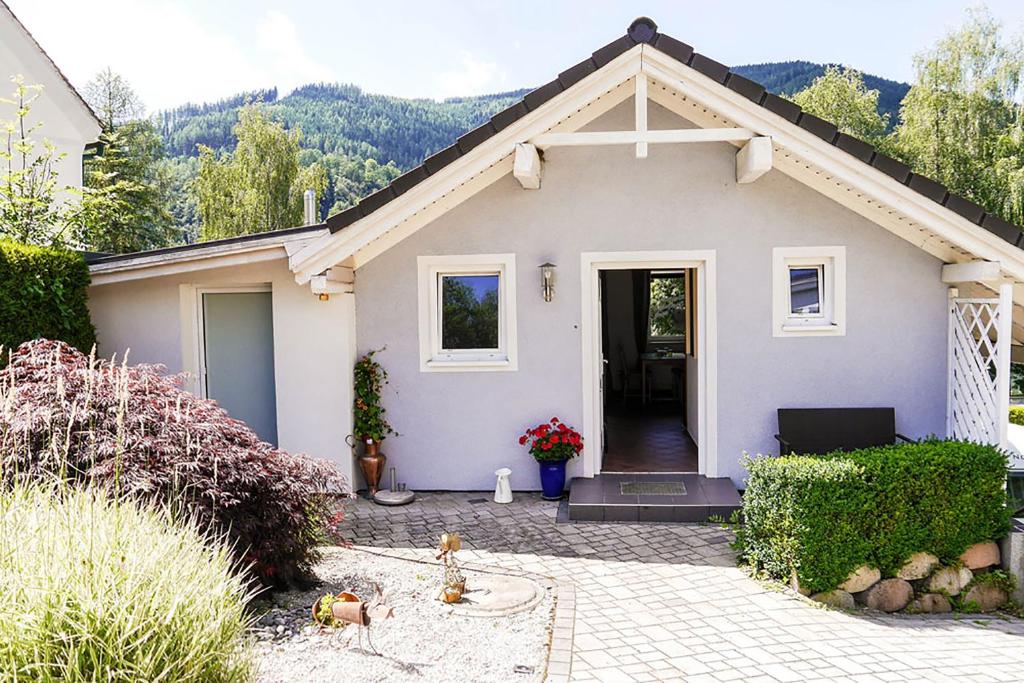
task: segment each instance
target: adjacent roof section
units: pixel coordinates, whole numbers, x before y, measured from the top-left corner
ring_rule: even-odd
[[[68,90],[81,105],[90,118],[102,129],[102,124],[92,109],[73,85],[31,33],[12,11],[5,1],[0,0],[0,7],[8,13],[14,22],[24,33],[36,48],[42,57],[47,61],[54,71],[66,85]]]
[[[356,205],[327,219],[326,224],[331,233],[335,233],[376,211],[471,150],[528,113],[638,44],[648,44],[757,104],[778,115],[970,221],[1018,248],[1024,247],[1024,229],[1009,223],[972,202],[948,191],[945,186],[922,175],[913,173],[908,166],[879,151],[868,143],[839,131],[835,125],[809,113],[793,102],[768,92],[763,86],[731,71],[728,67],[694,50],[691,46],[658,31],[656,23],[647,17],[640,17],[631,23],[626,34],[594,52],[590,57],[562,72],[553,80],[527,94],[518,102],[491,117],[489,121],[458,138],[454,144],[427,158],[424,163],[399,177],[388,186],[364,198]]]

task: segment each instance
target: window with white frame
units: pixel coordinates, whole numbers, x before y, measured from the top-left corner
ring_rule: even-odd
[[[513,254],[493,255],[439,256],[421,256],[418,260],[421,371],[516,370],[515,289],[515,259]]]
[[[845,282],[845,247],[791,247],[773,249],[773,336],[840,336],[845,334],[846,319]]]

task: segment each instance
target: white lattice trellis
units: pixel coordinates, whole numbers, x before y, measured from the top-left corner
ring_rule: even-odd
[[[953,438],[992,444],[1005,445],[1009,395],[1010,300],[1011,292],[1001,290],[999,298],[950,298],[949,361],[949,390],[947,420],[947,433]]]

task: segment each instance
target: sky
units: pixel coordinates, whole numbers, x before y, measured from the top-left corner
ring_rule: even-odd
[[[909,82],[914,76],[913,57],[964,20],[968,0],[770,0],[613,2],[609,0],[438,0],[314,1],[229,0],[5,0],[77,88],[108,66],[128,79],[151,112],[190,102],[214,101],[247,90],[277,86],[281,95],[307,82],[351,82],[369,92],[411,97],[439,98],[504,91],[543,84],[611,40],[621,36],[632,19],[643,14],[656,20],[661,31],[728,65],[800,59],[845,64],[868,73]],[[1011,33],[1020,34],[1024,25],[1024,0],[990,0],[986,5]]]

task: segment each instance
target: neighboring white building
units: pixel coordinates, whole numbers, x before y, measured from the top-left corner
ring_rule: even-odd
[[[355,206],[317,226],[93,260],[90,305],[102,355],[131,351],[130,359],[192,373],[195,391],[214,398],[281,447],[336,460],[356,476],[345,438],[352,429],[352,364],[358,353],[386,346],[379,358],[391,373],[384,403],[400,435],[386,440],[383,451],[412,488],[483,489],[492,486],[495,469],[510,466],[515,489],[537,488],[537,470],[516,439],[525,428],[556,415],[583,431],[586,447],[570,467],[573,476],[592,477],[634,456],[612,452],[632,438],[639,451],[657,449],[656,440],[614,431],[623,401],[604,398],[609,372],[669,377],[672,427],[661,434],[681,445],[678,469],[741,485],[743,453],[778,453],[776,411],[784,407],[893,407],[898,431],[916,438],[933,434],[1005,444],[1010,356],[1023,352],[1024,251],[1021,231],[896,161],[659,31],[643,18],[617,39]],[[652,278],[682,278],[687,294],[685,328],[672,335],[652,334],[647,321]],[[449,333],[462,319],[475,317],[473,342]],[[554,289],[542,288],[542,264],[557,266]]]
[[[101,131],[101,124],[90,108],[47,54],[5,3],[0,0],[0,96],[8,98],[15,88],[9,78],[19,75],[23,76],[26,84],[43,86],[42,92],[32,105],[29,123],[43,122],[37,135],[51,141],[63,158],[55,164],[59,186],[81,187],[83,182],[82,159],[86,146],[96,141]],[[8,119],[12,117],[9,106],[0,105],[0,118]]]

